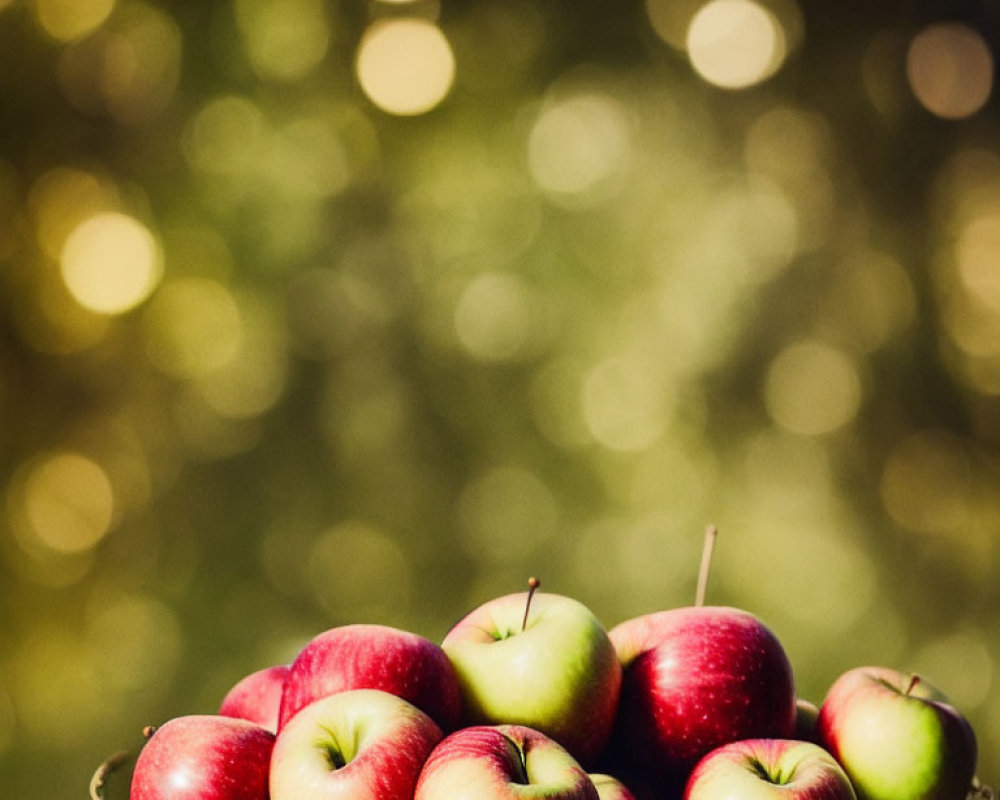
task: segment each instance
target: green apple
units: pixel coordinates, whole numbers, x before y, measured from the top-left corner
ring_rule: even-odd
[[[445,738],[430,754],[419,777],[412,800],[600,800],[594,784],[578,762],[557,742],[539,731],[519,725],[498,725],[494,726],[472,726],[458,730]]]
[[[830,754],[819,746],[810,742],[782,739],[750,739],[730,743],[712,750],[698,762],[687,781],[682,800],[830,800],[855,800],[855,793],[847,775]]]
[[[602,752],[610,736],[616,712],[622,676],[618,657],[604,628],[590,610],[576,600],[556,594],[536,593],[528,609],[529,593],[514,593],[483,604],[457,623],[445,637],[441,645],[455,669],[461,695],[463,725],[473,725],[510,723],[528,726],[553,737],[586,767]]]
[[[326,696],[303,707],[279,730],[271,755],[269,781],[271,800],[411,800],[418,777],[429,754],[442,738],[441,731],[428,715],[396,695],[379,690],[355,689]]]
[[[941,691],[925,680],[891,669],[880,667],[860,667],[845,672],[832,685],[820,709],[818,727],[819,740],[839,761],[851,779],[861,800],[964,800],[973,782],[977,757],[976,737],[968,722],[947,700]]]

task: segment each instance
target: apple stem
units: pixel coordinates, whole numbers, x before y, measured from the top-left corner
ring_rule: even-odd
[[[715,542],[718,532],[717,527],[713,525],[709,525],[706,529],[704,537],[703,549],[696,592],[695,606],[700,607],[704,604],[708,578]]]
[[[529,577],[528,586],[529,586],[521,629],[522,633],[526,628],[531,602],[535,592],[540,585],[540,581],[535,577]]]
[[[919,684],[921,680],[920,676],[916,674],[912,674],[909,678],[907,685],[904,688],[903,694],[907,696],[911,694],[914,688]]]
[[[129,751],[120,751],[113,754],[106,759],[101,764],[94,773],[89,784],[89,793],[91,800],[103,800],[104,796],[104,788],[108,776],[124,763],[130,756]]]

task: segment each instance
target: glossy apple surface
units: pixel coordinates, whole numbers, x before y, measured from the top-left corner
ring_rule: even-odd
[[[621,781],[613,776],[601,773],[592,773],[590,777],[598,793],[599,800],[636,800],[636,798],[625,784]]]
[[[500,725],[496,726],[474,726],[458,730],[445,738],[430,755],[419,778],[413,800],[573,800],[599,800],[597,789],[579,763],[558,743],[541,732],[520,725]]]
[[[271,800],[412,800],[415,785],[425,761],[442,736],[440,729],[429,716],[401,698],[378,690],[358,689],[326,696],[304,707],[281,728],[274,745],[270,769]]]
[[[426,713],[446,732],[458,725],[460,709],[459,689],[451,662],[438,644],[416,634],[386,626],[366,624],[353,624],[332,629],[316,636],[296,656],[286,678],[279,718],[279,731],[298,710],[315,700],[334,693],[356,689],[375,689],[396,695],[416,706]]]
[[[794,740],[756,739],[735,742],[716,748],[700,760],[688,779],[684,793],[684,800],[855,800],[855,793],[845,772],[828,752],[816,744]]]
[[[621,668],[604,627],[582,603],[557,594],[535,593],[523,631],[527,593],[515,593],[488,602],[468,614],[449,631],[441,644],[455,668],[461,692],[463,725],[514,723],[534,728],[554,738],[586,766],[602,752],[610,736],[621,687]]]
[[[275,740],[273,733],[249,721],[216,715],[193,715],[174,718],[155,730],[139,754],[134,768],[130,791],[130,800],[267,800],[269,762]]]
[[[609,632],[623,668],[623,686],[613,748],[626,758],[656,773],[682,780],[701,757],[718,746],[737,740],[755,738],[791,738],[795,727],[796,697],[792,668],[779,639],[753,614],[729,607],[687,607],[648,614],[623,622]]]
[[[884,667],[859,667],[844,673],[832,685],[820,709],[818,727],[820,741],[841,763],[862,800],[963,800],[971,787],[976,768],[977,748],[975,735],[967,720],[949,703],[941,691],[925,680],[913,683],[910,675]]]
[[[277,730],[282,696],[286,677],[289,670],[288,665],[275,665],[251,673],[240,680],[230,689],[224,697],[219,710],[220,715],[244,719],[254,722],[273,732]]]

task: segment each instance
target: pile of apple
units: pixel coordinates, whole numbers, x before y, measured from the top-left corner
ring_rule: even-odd
[[[888,668],[858,667],[837,678],[819,708],[796,696],[792,668],[779,640],[759,618],[741,609],[703,605],[703,579],[695,606],[652,612],[607,630],[584,605],[566,596],[537,592],[534,578],[528,591],[489,601],[460,620],[438,644],[414,633],[373,624],[345,625],[317,635],[289,664],[266,667],[238,681],[223,699],[218,714],[178,716],[151,732],[135,763],[129,800],[677,800],[962,800],[977,787],[975,735],[966,719],[926,680]]]

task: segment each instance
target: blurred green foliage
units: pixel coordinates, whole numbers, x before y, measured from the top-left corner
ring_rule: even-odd
[[[1000,21],[994,3],[880,3],[473,0],[241,0],[189,3],[130,0],[0,0],[0,467],[3,495],[0,517],[0,776],[8,798],[76,799],[105,754],[137,744],[142,727],[179,714],[210,712],[243,673],[290,658],[315,633],[354,620],[397,625],[438,640],[463,612],[538,575],[545,589],[581,599],[609,626],[638,613],[692,602],[704,525],[722,529],[708,599],[758,612],[788,647],[801,694],[817,703],[839,672],[868,662],[923,672],[974,721],[986,781],[1000,773],[1000,564],[1000,129],[992,84]]]

